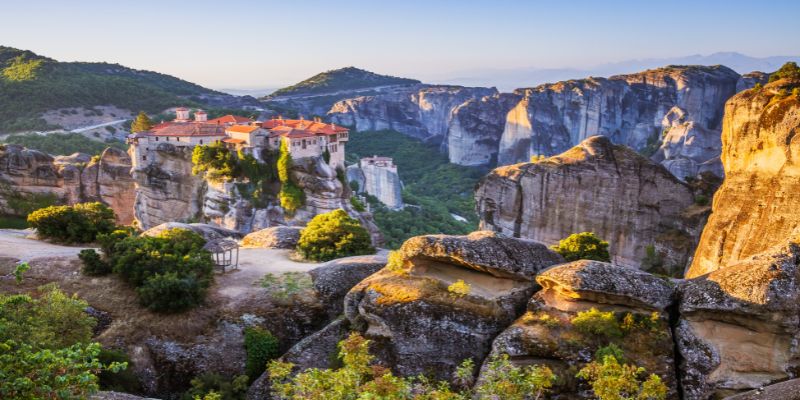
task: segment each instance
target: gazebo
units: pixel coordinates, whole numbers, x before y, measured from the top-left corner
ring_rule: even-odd
[[[212,254],[216,267],[224,273],[228,268],[233,269],[238,269],[239,253],[239,244],[235,240],[227,238],[208,241],[204,247],[204,249],[212,253]]]

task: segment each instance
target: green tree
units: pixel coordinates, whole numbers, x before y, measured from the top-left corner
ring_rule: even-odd
[[[130,131],[134,133],[148,131],[153,127],[153,122],[144,111],[140,111],[131,124]]]
[[[289,151],[287,141],[285,140],[281,140],[279,151],[279,155],[277,163],[277,167],[278,177],[281,183],[286,183],[290,181],[290,173],[293,163],[291,155]]]
[[[297,249],[307,260],[325,261],[337,258],[356,255],[369,254],[374,252],[369,233],[358,221],[348,216],[344,210],[340,209],[331,212],[315,216],[302,231],[298,242]]]
[[[653,374],[647,375],[645,369],[634,365],[621,364],[612,351],[606,351],[602,353],[600,348],[595,360],[583,367],[576,376],[588,381],[595,395],[601,400],[665,400],[667,393],[667,388],[659,376]],[[597,360],[601,354],[603,354],[601,360]]]
[[[98,235],[112,232],[115,228],[115,214],[110,208],[99,202],[92,203],[80,203],[73,206],[51,206],[34,211],[28,215],[27,222],[31,227],[36,229],[38,234],[42,237],[68,243],[89,243],[95,241]]]
[[[21,55],[13,58],[11,65],[3,69],[2,73],[4,78],[10,81],[20,82],[32,80],[36,78],[36,72],[42,65],[43,59],[34,59],[26,60],[25,56]]]
[[[512,365],[507,354],[490,358],[482,383],[475,390],[478,399],[494,399],[515,400],[540,399],[552,386],[556,379],[555,375],[547,366],[536,366],[516,367]]]
[[[92,329],[97,322],[83,311],[88,305],[74,296],[67,296],[53,285],[39,288],[39,295],[36,299],[27,295],[10,295],[0,294],[0,383],[0,398],[19,399],[82,399],[99,390],[97,374],[105,370],[118,371],[127,367],[123,362],[104,365],[98,361],[100,346],[96,343],[91,343]]]
[[[770,75],[769,82],[773,82],[781,79],[800,80],[800,68],[796,62],[787,62],[779,69]]]
[[[573,234],[566,238],[559,241],[558,245],[552,247],[553,250],[560,254],[568,261],[572,261],[584,259],[610,262],[610,256],[608,250],[609,243],[600,239],[591,232],[583,232],[581,233]]]
[[[246,352],[245,370],[250,382],[258,378],[265,370],[268,361],[278,356],[279,344],[278,340],[268,331],[260,327],[247,327],[244,332],[245,334],[244,344]]]
[[[232,179],[238,177],[240,172],[237,158],[235,153],[233,153],[221,143],[214,143],[207,145],[199,145],[194,147],[192,155],[192,174],[199,175],[205,173],[206,177],[212,180]]]
[[[305,201],[305,194],[303,190],[290,181],[283,183],[279,194],[279,198],[281,206],[286,212],[290,216],[294,214],[298,209],[304,205]]]

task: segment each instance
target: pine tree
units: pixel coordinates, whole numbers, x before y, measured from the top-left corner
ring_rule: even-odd
[[[147,114],[141,111],[134,120],[131,125],[131,132],[134,133],[146,131],[152,128],[153,124],[151,119],[147,115]]]

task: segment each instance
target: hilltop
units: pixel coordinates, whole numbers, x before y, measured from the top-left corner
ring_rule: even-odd
[[[369,71],[353,67],[344,68],[323,72],[316,75],[291,86],[277,90],[265,98],[270,99],[277,97],[292,96],[315,95],[348,90],[365,89],[391,85],[408,85],[422,83],[417,80],[377,74]]]
[[[28,130],[40,130],[52,128],[53,124],[45,121],[41,115],[47,111],[71,108],[75,109],[82,108],[89,110],[97,106],[113,106],[134,112],[142,110],[155,113],[178,104],[191,105],[217,104],[221,101],[234,101],[239,99],[171,76],[149,71],[137,70],[116,64],[79,62],[61,62],[29,51],[0,46],[0,132],[14,132]]]

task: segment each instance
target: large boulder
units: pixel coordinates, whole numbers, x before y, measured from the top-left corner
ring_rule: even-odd
[[[147,236],[157,236],[166,231],[172,229],[181,229],[193,231],[201,236],[208,241],[226,238],[241,238],[241,233],[216,226],[207,224],[196,223],[186,224],[188,223],[170,222],[158,225],[143,232],[142,235]]]
[[[347,257],[330,261],[309,271],[318,300],[328,311],[329,317],[334,318],[342,314],[343,310],[343,302],[346,295],[351,289],[364,279],[383,268],[387,262],[387,253],[384,251],[379,254]]]
[[[291,249],[296,247],[299,240],[302,229],[301,227],[287,226],[276,226],[250,233],[244,236],[242,244],[247,247],[266,248]]]
[[[669,389],[669,398],[677,398],[677,386],[672,337],[667,309],[671,304],[674,290],[671,282],[635,269],[616,266],[602,262],[582,260],[552,267],[539,274],[537,281],[543,288],[530,299],[526,312],[493,340],[491,357],[508,354],[512,363],[518,366],[536,364],[549,366],[559,378],[553,392],[571,398],[593,398],[586,383],[575,379],[576,372],[594,359],[595,352],[602,347],[614,343],[624,352],[625,362],[634,364],[660,376]],[[614,318],[601,321],[600,312]],[[586,327],[595,322],[600,329],[594,330]],[[590,319],[589,324],[581,323],[580,318]],[[488,367],[485,362],[482,372]]]
[[[535,288],[534,277],[537,272],[549,266],[564,261],[561,257],[543,245],[534,242],[504,237],[490,232],[477,232],[467,236],[430,235],[409,239],[384,269],[362,281],[348,293],[345,299],[345,314],[351,325],[373,341],[372,349],[378,360],[403,375],[431,374],[440,379],[450,379],[455,368],[465,359],[482,360],[488,352],[492,339],[518,316]],[[466,291],[455,290],[459,286],[464,287],[461,281],[469,287]]]
[[[725,400],[768,400],[772,399],[791,400],[800,400],[800,379],[792,379],[792,380],[781,382],[747,392],[731,396],[725,398]]]
[[[780,244],[800,226],[800,213],[795,212],[800,206],[800,156],[800,142],[795,135],[800,127],[800,99],[796,96],[780,96],[781,91],[790,91],[799,83],[780,80],[763,87],[742,92],[730,99],[726,105],[722,134],[722,160],[726,178],[714,197],[712,213],[700,240],[693,262],[687,273],[687,277],[697,277],[760,253]]]
[[[800,376],[800,350],[797,345],[800,332],[800,237],[795,236],[789,243],[766,252],[725,266],[707,275],[680,284],[680,318],[676,330],[677,344],[683,360],[681,366],[683,373],[682,384],[685,399],[717,398],[745,390],[753,389],[785,379]]]
[[[610,252],[614,263],[638,268],[650,250],[661,260],[661,273],[682,274],[694,251],[705,218],[693,218],[694,196],[691,188],[677,179],[664,168],[624,146],[612,144],[610,138],[594,135],[566,152],[540,161],[497,168],[481,180],[475,194],[481,228],[501,232],[511,236],[525,238],[551,245],[574,233],[589,231],[610,243]]]

